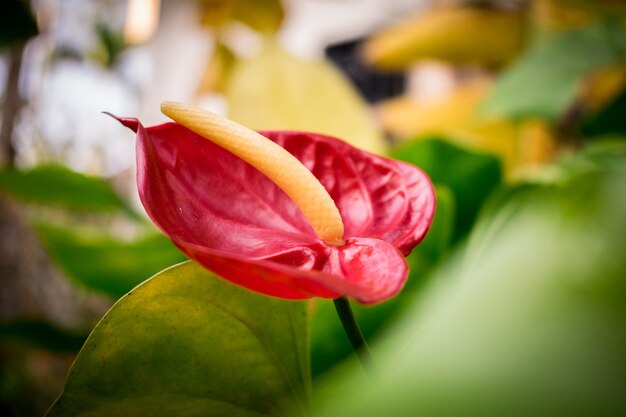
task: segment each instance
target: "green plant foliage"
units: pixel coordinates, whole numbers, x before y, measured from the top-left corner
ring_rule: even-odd
[[[80,174],[62,166],[54,165],[44,165],[27,171],[11,170],[0,171],[0,190],[4,191],[14,197],[25,202],[62,207],[76,210],[108,212],[123,210],[131,212],[127,206],[106,181],[100,178]]]
[[[436,138],[414,140],[405,143],[392,150],[392,156],[397,159],[403,160],[418,166],[428,174],[435,185],[446,185],[453,194],[456,205],[456,220],[454,226],[454,235],[455,240],[465,235],[470,229],[483,202],[500,183],[502,179],[502,171],[501,164],[498,158],[494,156],[470,151]]]
[[[306,303],[275,299],[250,292],[218,278],[194,263],[187,262],[163,271],[125,296],[108,312],[89,337],[71,370],[63,393],[48,413],[49,417],[75,415],[105,416],[278,416],[283,401],[292,402],[297,409],[307,409],[310,379]]]
[[[626,173],[623,169],[603,168],[596,164],[596,169],[577,174],[558,184],[519,187],[488,216],[483,216],[470,240],[468,250],[439,267],[425,299],[410,310],[377,349],[379,366],[384,371],[377,379],[370,379],[353,369],[337,374],[324,385],[314,410],[316,416],[362,417],[387,415],[468,416],[613,416],[626,414],[626,397],[622,394],[626,381],[626,281],[624,275],[626,268]]]
[[[432,265],[443,255],[447,252],[454,242],[453,238],[455,233],[454,229],[457,210],[457,205],[455,195],[448,185],[438,184],[435,188],[437,205],[435,215],[430,229],[426,237],[412,252],[408,257],[409,263],[412,267],[412,271],[418,268],[418,263]]]
[[[608,106],[588,118],[583,124],[581,129],[582,133],[585,137],[589,137],[609,135],[626,135],[626,117],[623,116],[626,114],[626,89],[624,89]]]
[[[41,223],[35,227],[44,246],[52,258],[72,280],[88,288],[101,291],[118,298],[149,277],[169,266],[183,261],[187,258],[163,235],[155,233],[136,241],[126,242],[100,235],[96,235],[77,228],[69,229]]]
[[[601,168],[613,171],[621,171],[626,172],[626,141],[626,137],[617,137],[612,137],[596,138],[594,141],[587,143],[585,147],[575,154],[566,154],[557,162],[545,168],[541,174],[536,179],[538,183],[545,184],[566,184],[567,182],[575,180],[575,178],[596,172]],[[519,187],[524,187],[523,183]]]
[[[16,320],[4,323],[0,323],[0,341],[3,344],[9,342],[16,342],[21,344],[51,351],[60,351],[75,352],[79,350],[88,336],[77,331],[61,328],[48,322],[33,320]]]
[[[626,136],[616,136],[612,137],[606,137],[588,145],[578,157],[585,160],[596,167],[596,171],[601,167],[615,171],[626,172],[626,164],[623,163],[626,161]]]
[[[617,22],[608,20],[591,24],[582,28],[566,31],[539,42],[532,47],[499,79],[493,92],[482,105],[481,111],[484,116],[493,116],[517,119],[535,116],[554,121],[560,117],[572,103],[575,97],[579,81],[591,71],[604,67],[621,63],[626,55],[626,34],[622,26]]]
[[[450,190],[444,186],[437,186],[436,190],[437,200],[437,208],[432,226],[423,242],[413,250],[407,259],[411,268],[409,278],[402,292],[393,299],[375,306],[362,306],[355,302],[351,303],[357,321],[363,333],[367,340],[373,340],[381,330],[388,326],[407,301],[413,299],[415,292],[419,291],[426,281],[427,273],[440,257],[445,255],[451,244],[454,221],[454,198]],[[315,305],[315,311],[312,317],[311,330],[311,357],[313,376],[316,377],[326,372],[347,358],[352,357],[353,349],[343,329],[331,300],[316,300]]]
[[[98,59],[102,65],[108,68],[112,68],[117,63],[119,58],[127,47],[124,38],[123,33],[116,31],[103,22],[96,23],[95,32],[99,42],[98,49],[94,55],[94,58]]]

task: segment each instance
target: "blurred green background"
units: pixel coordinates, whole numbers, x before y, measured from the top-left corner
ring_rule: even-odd
[[[431,176],[439,199],[435,219],[427,239],[410,254],[411,276],[405,289],[397,298],[373,307],[352,305],[382,371],[374,381],[359,370],[330,300],[309,302],[313,409],[316,416],[455,415],[626,415],[626,3],[618,0],[282,0],[32,0],[7,0],[0,15],[0,280],[0,415],[41,416],[61,392],[69,367],[93,327],[114,302],[149,277],[185,259],[150,223],[139,204],[134,185],[134,144],[132,134],[100,112],[139,117],[147,125],[166,121],[158,112],[160,101],[177,100],[199,104],[255,129],[301,129],[334,135],[368,151],[416,164]]]

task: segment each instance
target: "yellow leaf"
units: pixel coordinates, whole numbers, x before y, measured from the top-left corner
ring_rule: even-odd
[[[622,90],[626,83],[626,71],[621,67],[608,67],[597,71],[589,75],[584,81],[580,95],[579,100],[584,103],[589,111],[598,111],[612,101]]]
[[[235,20],[240,22],[259,32],[267,34],[272,34],[276,32],[281,25],[284,14],[281,0],[198,0],[203,9],[202,19],[202,23],[208,27],[219,28]]]
[[[338,137],[359,148],[376,153],[384,153],[386,146],[382,135],[361,98],[344,77],[326,61],[307,61],[299,59],[288,54],[275,45],[268,44],[259,56],[250,60],[238,62],[229,80],[226,90],[230,118],[255,130],[271,129],[312,131]]]
[[[365,44],[363,54],[366,61],[377,67],[385,69],[403,69],[420,59],[439,59],[455,63],[475,63],[489,66],[506,64],[522,50],[525,30],[525,16],[521,13],[475,8],[449,8],[436,10],[414,16],[396,26],[387,29],[375,35]]]
[[[221,92],[224,90],[227,80],[236,61],[236,57],[230,49],[220,42],[216,42],[213,54],[206,67],[198,89],[198,96],[209,93],[216,92]]]
[[[201,22],[203,25],[214,28],[220,27],[228,23],[231,19],[233,11],[233,0],[198,0],[199,3],[202,9]]]
[[[267,34],[272,34],[276,32],[280,26],[284,15],[284,11],[280,0],[238,0],[233,11],[233,15],[234,19],[238,20],[259,32]]]
[[[492,88],[492,81],[485,79],[479,79],[460,85],[449,95],[437,100],[427,100],[408,97],[395,98],[382,103],[378,106],[377,114],[383,127],[394,136],[401,139],[406,139],[430,135],[441,135],[458,144],[499,155],[502,159],[507,173],[510,174],[519,168],[545,163],[553,158],[556,150],[555,141],[547,124],[537,120],[528,120],[517,123],[501,119],[482,120],[476,116],[476,109]]]
[[[621,21],[622,26],[626,29],[626,2],[623,0],[534,0],[532,3],[531,14],[534,40],[541,39],[562,31],[581,27],[587,25],[596,20],[605,18],[609,15],[612,19]]]

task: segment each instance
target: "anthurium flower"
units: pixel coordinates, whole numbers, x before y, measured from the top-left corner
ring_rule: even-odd
[[[433,187],[428,177],[415,166],[374,155],[353,147],[338,139],[319,134],[290,131],[262,131],[259,140],[278,145],[298,160],[321,186],[321,194],[327,194],[331,205],[336,205],[337,214],[322,212],[323,220],[330,215],[330,223],[339,221],[338,238],[323,238],[323,226],[315,225],[317,195],[297,205],[289,195],[299,192],[297,184],[288,195],[269,171],[284,178],[297,180],[299,174],[291,174],[291,163],[265,160],[249,163],[237,156],[238,149],[229,151],[211,141],[212,132],[202,136],[178,123],[168,123],[146,128],[135,118],[117,118],[120,122],[137,133],[137,180],[140,198],[148,214],[158,227],[189,257],[225,279],[256,292],[287,299],[352,297],[365,304],[380,302],[393,296],[401,290],[408,276],[408,267],[404,257],[423,239],[432,221],[435,203]],[[241,127],[225,120],[228,125],[214,135],[235,136]],[[260,141],[259,153],[268,145]]]

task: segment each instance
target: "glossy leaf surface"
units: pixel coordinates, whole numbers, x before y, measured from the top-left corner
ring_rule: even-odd
[[[119,119],[137,133],[138,186],[141,199],[150,217],[187,255],[224,278],[255,291],[283,298],[300,299],[315,296],[331,298],[346,294],[364,303],[378,302],[394,296],[404,285],[408,272],[404,257],[425,236],[433,217],[435,200],[432,186],[427,176],[415,166],[369,154],[329,136],[301,132],[269,131],[262,133],[292,154],[318,178],[339,209],[345,228],[343,246],[327,245],[318,239],[298,208],[283,191],[257,170],[218,146],[175,123],[145,128],[135,119]]]
[[[87,415],[92,416],[278,416],[284,400],[300,410],[307,408],[309,389],[309,369],[306,303],[285,301],[259,295],[229,284],[190,261],[163,271],[122,298],[107,314],[93,331],[74,364],[62,395],[47,416]]]

